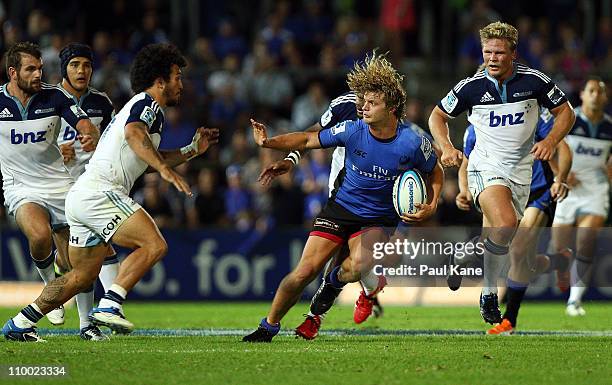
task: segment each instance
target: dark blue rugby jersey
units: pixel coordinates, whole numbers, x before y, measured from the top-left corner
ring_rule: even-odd
[[[513,75],[500,86],[497,80],[489,75],[486,69],[480,71],[473,76],[460,81],[437,105],[450,116],[455,117],[467,110],[470,116],[475,106],[493,106],[502,104],[523,102],[533,99],[537,100],[539,106],[549,109],[553,109],[565,103],[567,99],[564,94],[546,74],[515,62]]]
[[[336,190],[335,201],[354,214],[366,218],[391,217],[396,216],[392,200],[392,192],[394,181],[401,173],[409,169],[417,169],[423,173],[430,173],[436,165],[437,159],[430,141],[426,138],[417,134],[411,129],[409,124],[402,123],[398,125],[396,136],[388,140],[381,140],[376,138],[370,133],[368,125],[362,120],[343,122],[331,128],[319,131],[319,140],[323,148],[338,146],[345,147],[346,152],[345,163],[345,174]]]
[[[532,180],[530,186],[530,191],[535,192],[540,190],[543,188],[550,188],[553,182],[553,174],[548,162],[543,162],[539,160],[535,160],[532,167]],[[552,128],[554,122],[551,114],[545,109],[540,115],[537,126],[535,136],[535,141],[541,141],[546,137]],[[476,143],[476,136],[473,124],[469,125],[466,130],[464,137],[464,146],[463,153],[469,158],[470,155]]]
[[[347,92],[332,100],[327,110],[320,118],[319,123],[323,129],[330,128],[341,122],[349,120],[358,120],[356,102],[356,95],[352,92]]]
[[[75,102],[89,117],[93,124],[99,128],[102,133],[114,115],[114,108],[112,103],[106,94],[90,87],[87,92],[78,100],[74,97]],[[58,143],[61,144],[75,139],[77,134],[76,130],[71,125],[63,125],[58,139]]]
[[[7,88],[8,83],[0,87],[0,120],[5,121],[20,121],[35,120],[50,117],[60,117],[65,119],[70,125],[75,126],[80,119],[88,118],[87,114],[80,108],[76,104],[70,94],[56,86],[45,83],[42,83],[41,91],[33,95],[29,100],[26,106],[23,106],[19,100],[8,93]]]

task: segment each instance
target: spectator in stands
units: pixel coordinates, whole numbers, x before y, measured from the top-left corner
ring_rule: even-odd
[[[209,167],[205,167],[199,170],[197,178],[197,184],[192,189],[194,196],[186,200],[186,214],[188,226],[191,228],[226,225],[227,221],[225,217],[225,204],[223,195],[218,186],[216,169]]]

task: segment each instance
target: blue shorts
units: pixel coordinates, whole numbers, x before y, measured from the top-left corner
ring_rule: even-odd
[[[557,203],[552,199],[550,188],[548,188],[542,192],[542,190],[531,193],[528,201],[527,208],[534,207],[545,213],[548,216],[547,227],[551,226],[554,218]]]

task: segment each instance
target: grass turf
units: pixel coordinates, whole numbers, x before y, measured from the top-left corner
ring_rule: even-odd
[[[314,341],[305,341],[278,335],[271,344],[243,344],[238,336],[112,336],[111,342],[93,343],[80,340],[76,335],[47,335],[47,344],[0,343],[0,365],[66,365],[69,372],[68,378],[19,379],[0,376],[0,383],[23,384],[36,382],[70,384],[289,384],[460,384],[556,384],[565,383],[594,385],[608,383],[612,377],[612,337],[534,336],[493,337],[484,335],[406,336],[372,335],[368,331],[387,330],[487,330],[475,307],[387,307],[383,318],[370,320],[360,327],[352,324],[352,308],[336,307],[324,322],[323,329],[358,329],[363,335],[339,336],[321,336]],[[129,319],[140,329],[254,329],[267,310],[268,304],[238,303],[128,303],[125,308]],[[611,331],[612,303],[586,303],[587,317],[566,318],[562,304],[527,304],[521,310],[518,327],[522,330]],[[307,304],[299,304],[284,318],[283,327],[289,329],[300,323]],[[78,321],[75,309],[67,309],[67,323],[60,328],[77,331]],[[0,319],[6,319],[15,314],[18,309],[0,309]],[[46,330],[54,330],[44,319],[40,324],[42,336]]]

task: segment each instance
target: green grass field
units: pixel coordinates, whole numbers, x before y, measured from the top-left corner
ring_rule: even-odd
[[[80,340],[76,334],[78,323],[76,309],[68,309],[66,326],[52,329],[46,319],[40,322],[41,335],[47,339],[48,343],[30,344],[1,341],[0,346],[0,365],[66,365],[69,373],[65,378],[11,378],[0,375],[0,383],[15,384],[38,383],[86,384],[428,384],[610,384],[612,376],[612,303],[586,303],[587,316],[578,319],[565,317],[563,304],[525,304],[521,311],[518,328],[523,331],[540,331],[549,333],[492,337],[474,333],[487,330],[475,307],[387,307],[383,318],[369,320],[362,327],[352,324],[352,307],[336,307],[323,323],[323,329],[329,332],[312,341],[297,340],[287,333],[300,323],[308,305],[299,303],[285,318],[282,327],[288,332],[277,336],[271,344],[247,344],[240,342],[241,329],[254,329],[267,310],[269,304],[237,303],[153,303],[140,304],[128,302],[125,308],[128,317],[139,328],[131,336],[112,336],[109,342],[93,343]],[[2,308],[0,318],[5,321],[19,309]],[[583,336],[576,335],[576,331],[584,331]]]

